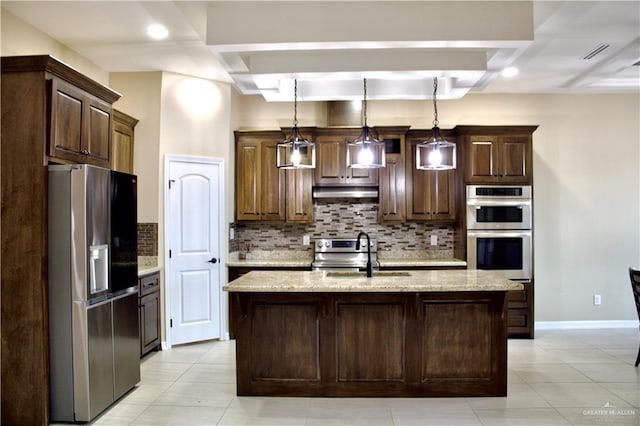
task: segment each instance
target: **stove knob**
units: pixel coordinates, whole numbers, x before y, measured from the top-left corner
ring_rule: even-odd
[[[328,241],[325,242],[325,247],[330,247],[331,245],[332,244]]]
[[[317,243],[317,247],[320,248],[322,248],[323,245],[321,241],[318,241]]]

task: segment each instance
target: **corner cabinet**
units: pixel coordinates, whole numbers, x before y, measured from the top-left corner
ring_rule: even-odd
[[[153,272],[139,277],[138,298],[140,337],[140,358],[153,350],[158,350],[160,343],[160,293],[159,284],[160,276],[159,272]]]
[[[445,170],[437,171],[416,169],[416,146],[431,136],[430,131],[416,131],[411,133],[407,141],[407,152],[406,163],[409,168],[406,173],[406,195],[407,221],[428,221],[453,222],[457,219],[456,204],[456,170]],[[455,137],[447,132],[443,132],[443,136],[448,140],[455,140]]]
[[[134,129],[138,120],[124,113],[114,109],[113,112],[113,119],[111,147],[111,169],[132,174],[134,173]]]
[[[465,183],[470,184],[532,184],[532,134],[538,126],[456,126],[455,131],[464,142],[465,152]]]
[[[236,221],[263,221],[312,222],[313,218],[313,208],[311,196],[313,170],[291,170],[277,169],[276,164],[277,145],[284,137],[284,133],[280,131],[244,132],[236,130]]]

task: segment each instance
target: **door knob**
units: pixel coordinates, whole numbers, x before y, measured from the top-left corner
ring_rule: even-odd
[[[218,260],[214,257],[211,258],[211,259],[206,262],[208,262],[214,264],[218,262]]]

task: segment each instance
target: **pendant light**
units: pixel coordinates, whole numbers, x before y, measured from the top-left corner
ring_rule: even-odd
[[[437,104],[437,89],[438,87],[437,78],[435,76],[433,86],[434,119],[431,138],[427,141],[420,143],[416,146],[416,168],[422,170],[450,170],[456,168],[456,144],[445,140],[441,135],[439,126]]]
[[[277,144],[276,159],[276,167],[284,169],[310,169],[315,168],[315,144],[307,140],[301,135],[298,127],[297,114],[297,80],[294,80],[294,119],[290,137],[282,142]]]
[[[386,163],[385,146],[384,142],[380,141],[373,135],[373,130],[367,124],[367,102],[366,98],[367,90],[367,86],[366,79],[364,79],[364,93],[363,112],[364,124],[360,134],[357,139],[348,143],[346,158],[348,168],[384,168]]]

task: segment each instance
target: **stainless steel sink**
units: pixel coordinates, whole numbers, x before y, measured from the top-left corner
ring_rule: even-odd
[[[347,278],[362,277],[366,277],[366,272],[354,271],[330,271],[326,273],[326,277],[337,278]],[[373,276],[376,277],[406,277],[410,276],[410,273],[405,271],[374,271]]]

